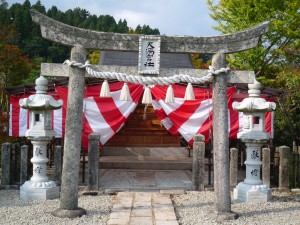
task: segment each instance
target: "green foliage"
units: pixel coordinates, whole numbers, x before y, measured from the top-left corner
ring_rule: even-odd
[[[93,51],[89,53],[88,57],[91,64],[97,65],[99,63],[100,55],[100,50],[95,50],[97,51]]]
[[[42,57],[36,57],[32,59],[31,62],[33,65],[32,69],[28,77],[22,80],[22,83],[26,84],[29,83],[34,83],[36,79],[40,76],[40,71],[41,63],[45,62],[46,60]]]
[[[208,68],[211,63],[211,55],[207,54],[190,54],[191,60],[194,68],[197,69],[208,69]]]
[[[131,28],[129,29],[128,33],[135,34],[142,34],[155,35],[159,35],[160,33],[158,29],[157,28],[153,29],[148,26],[149,25],[144,25],[142,26],[138,25],[135,29]]]
[[[7,25],[14,24],[16,31],[20,36],[14,40],[14,44],[16,44],[22,49],[24,53],[29,55],[30,58],[41,57],[47,59],[47,61],[55,63],[61,63],[69,58],[70,48],[59,44],[50,42],[42,38],[39,25],[35,24],[32,20],[30,14],[30,9],[34,9],[54,19],[72,26],[99,31],[122,33],[128,33],[133,28],[129,28],[125,19],[120,19],[117,23],[111,15],[91,15],[87,10],[79,8],[71,9],[64,12],[59,10],[56,6],[53,6],[46,11],[46,10],[39,0],[33,5],[31,5],[29,0],[24,0],[24,4],[14,3],[9,9],[6,0],[0,0],[0,24],[5,24]],[[142,27],[139,25],[142,28],[136,33],[151,34],[159,34],[159,29],[151,29],[147,24]]]
[[[12,4],[9,9],[6,0],[0,0],[0,111],[8,111],[8,98],[4,93],[5,87],[14,86],[22,83],[33,82],[39,76],[40,66],[41,62],[45,62],[62,63],[70,57],[70,48],[59,44],[50,42],[41,37],[40,27],[31,20],[30,9],[34,9],[54,19],[73,26],[100,31],[108,32],[127,33],[134,29],[129,28],[125,19],[120,19],[117,23],[111,15],[99,15],[101,16],[91,15],[87,10],[79,8],[70,9],[65,12],[60,11],[56,6],[52,6],[49,10],[46,10],[39,0],[32,6],[29,0],[24,0],[23,4],[18,3]],[[159,34],[158,29],[153,29],[146,25],[138,26],[135,33],[152,34]],[[88,55],[92,64],[97,64],[100,56],[100,51],[93,51]],[[32,62],[28,59],[30,58]]]
[[[49,10],[46,10],[39,0],[32,6],[29,0],[24,0],[23,4],[15,3],[9,9],[6,0],[0,0],[0,116],[3,111],[8,112],[9,99],[5,92],[5,87],[15,86],[21,84],[34,82],[40,73],[40,66],[42,62],[46,62],[61,63],[70,57],[70,48],[59,44],[50,42],[42,38],[39,26],[32,21],[30,13],[30,9],[34,9],[54,19],[73,26],[98,31],[122,33],[127,33],[133,29],[128,27],[127,21],[124,19],[117,22],[111,15],[91,15],[87,10],[79,8],[70,9],[65,12],[60,11],[56,6],[52,6]],[[135,33],[144,34],[159,34],[159,30],[150,28],[148,25],[144,25]],[[93,51],[89,54],[89,58],[92,64],[97,64],[100,56],[100,51]],[[5,132],[3,133],[0,128],[0,144],[6,141],[11,141]],[[0,119],[0,125],[4,122]],[[8,124],[8,118],[4,121]]]
[[[14,86],[20,84],[23,78],[24,80],[29,74],[31,70],[31,64],[29,60],[28,56],[23,54],[21,49],[17,45],[13,44],[16,39],[15,25],[2,25],[0,22],[0,112],[7,112],[9,103],[8,98],[5,93],[5,88],[10,86]]]
[[[240,0],[230,0],[232,1],[221,0],[215,6],[213,0],[208,0],[209,7],[212,12],[211,17],[218,22],[218,26],[214,27],[215,29],[220,31],[223,33],[231,33],[242,30],[268,20],[271,21],[269,32],[263,37],[261,39],[257,48],[242,53],[234,54],[234,57],[229,58],[229,61],[232,66],[236,68],[242,68],[254,70],[259,76],[268,74],[268,67],[274,64],[279,65],[283,63],[286,57],[283,51],[295,41],[300,35],[300,16],[299,12],[300,2],[297,0],[281,1],[283,0],[252,0],[248,1]]]
[[[278,83],[284,86],[285,93],[277,102],[278,109],[278,113],[276,113],[276,117],[277,117],[275,121],[277,142],[283,145],[288,141],[290,143],[294,142],[294,145],[299,145],[300,123],[300,93],[299,89],[300,85],[300,67],[296,68],[286,68],[279,73],[278,78]]]
[[[259,43],[257,48],[247,51],[230,55],[228,59],[231,68],[240,69],[254,70],[257,78],[264,86],[269,86],[285,90],[285,95],[278,101],[275,119],[275,137],[274,141],[279,144],[292,145],[289,143],[299,144],[300,138],[300,123],[299,125],[300,102],[299,80],[300,50],[300,0],[294,0],[285,1],[279,0],[251,0],[247,1],[241,0],[220,0],[216,1],[212,0],[206,0],[211,11],[211,16],[218,24],[215,29],[224,34],[236,32],[258,24],[267,20],[271,22],[269,30],[266,35],[260,38]]]
[[[33,23],[30,13],[30,9],[34,9],[54,19],[73,26],[100,31],[122,33],[127,33],[134,29],[128,27],[126,20],[119,20],[117,24],[115,20],[111,15],[99,15],[101,16],[91,15],[87,10],[79,8],[70,9],[65,12],[60,11],[56,6],[52,6],[48,11],[38,0],[32,7],[29,0],[24,0],[24,4],[14,3],[9,9],[6,0],[0,0],[0,77],[1,81],[0,96],[1,110],[7,110],[7,97],[3,96],[4,88],[11,86],[18,85],[21,81],[26,82],[33,82],[39,74],[40,66],[40,62],[46,62],[61,63],[70,57],[70,48],[59,44],[50,42],[42,38],[39,25]],[[151,29],[148,25],[138,26],[135,33],[152,34],[159,34],[158,29]],[[95,64],[99,62],[100,53],[98,50],[90,53],[90,61]],[[28,61],[32,58],[33,68],[31,72],[32,64]]]

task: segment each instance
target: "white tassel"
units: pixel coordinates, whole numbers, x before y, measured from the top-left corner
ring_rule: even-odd
[[[124,83],[124,84],[121,91],[120,98],[121,101],[132,101],[132,99],[130,93],[129,87],[128,87],[127,83]]]
[[[102,84],[100,93],[100,97],[105,98],[111,97],[109,85],[107,81],[108,80],[104,80],[104,82]]]
[[[186,90],[184,98],[186,100],[195,100],[194,91],[193,92],[193,87],[190,82],[189,84],[188,82],[188,87],[187,85]]]
[[[165,103],[173,103],[175,102],[174,97],[174,92],[172,86],[173,85],[169,85],[167,91],[165,101]]]
[[[143,94],[142,103],[145,104],[152,104],[152,98],[151,91],[149,86],[146,86]]]

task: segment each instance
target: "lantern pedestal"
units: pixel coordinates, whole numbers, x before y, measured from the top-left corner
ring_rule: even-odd
[[[271,189],[266,186],[262,184],[262,180],[260,178],[261,164],[262,166],[261,157],[261,146],[267,141],[263,140],[252,140],[246,139],[244,141],[246,145],[246,159],[245,163],[246,167],[246,177],[244,182],[239,183],[234,190],[233,198],[242,202],[267,202],[272,198]],[[264,135],[264,132],[257,132],[258,134],[256,136]],[[240,133],[241,138],[248,136]]]
[[[32,181],[26,181],[20,188],[20,197],[24,202],[28,202],[36,200],[40,200],[55,199],[59,198],[59,191],[60,191],[58,186],[55,186],[43,188],[39,188],[33,187],[36,183],[30,182]],[[52,185],[53,185],[52,182],[55,184],[53,181],[51,181],[47,184]]]
[[[266,187],[266,185],[255,185],[247,184],[243,182],[240,182],[234,190],[233,197],[234,195],[234,199],[239,200],[239,201],[248,203],[251,202],[266,202],[270,201],[272,197],[271,190],[271,189]]]
[[[33,157],[31,161],[33,165],[33,175],[30,180],[25,182],[20,188],[20,197],[23,201],[27,202],[35,200],[41,200],[54,199],[59,198],[59,187],[55,183],[55,182],[50,180],[46,175],[47,163],[50,160],[46,157],[47,151],[47,144],[51,138],[49,137],[40,137],[38,138],[31,138],[33,146]]]

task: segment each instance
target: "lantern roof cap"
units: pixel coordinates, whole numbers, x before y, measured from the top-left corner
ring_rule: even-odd
[[[261,88],[261,84],[255,79],[253,84],[248,84],[248,85],[249,90],[248,91],[249,97],[244,99],[242,102],[233,102],[232,106],[234,110],[241,112],[254,112],[252,113],[259,112],[267,112],[274,111],[277,105],[273,102],[267,102],[264,98],[260,98]]]
[[[62,107],[62,103],[61,101],[57,101],[50,95],[46,95],[48,81],[45,77],[41,76],[40,77],[36,79],[35,84],[36,84],[35,88],[36,92],[35,94],[31,95],[27,98],[20,99],[19,104],[22,108],[26,109],[37,110],[51,110],[58,109]]]

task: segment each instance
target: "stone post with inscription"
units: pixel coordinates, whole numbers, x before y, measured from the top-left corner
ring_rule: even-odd
[[[193,151],[193,163],[192,176],[192,180],[193,190],[198,191],[204,191],[205,163],[204,164],[205,156],[205,144],[204,142],[205,138],[203,135],[199,134],[198,134],[194,136]]]
[[[36,81],[36,94],[32,95],[27,98],[21,99],[19,103],[21,107],[30,110],[30,114],[29,119],[30,123],[25,135],[30,139],[33,146],[33,157],[31,161],[33,165],[33,175],[30,180],[25,182],[20,188],[20,198],[26,202],[34,200],[39,200],[54,199],[59,197],[59,189],[54,181],[49,180],[46,174],[48,158],[47,157],[47,145],[51,139],[55,136],[55,132],[52,129],[52,110],[61,108],[62,104],[58,101],[54,100],[52,96],[46,94],[48,81],[41,75]]]
[[[82,115],[85,81],[85,70],[77,67],[70,67],[69,70],[68,98],[67,109],[64,147],[63,164],[61,187],[60,208],[51,213],[55,216],[64,218],[66,217],[70,218],[79,217],[86,214],[85,210],[78,207],[78,186],[79,176],[81,143],[82,121]],[[76,46],[72,48],[71,55],[71,60],[76,61],[80,63],[84,63],[86,59],[87,53],[86,49],[81,46]]]
[[[290,148],[287,146],[281,146],[277,149],[279,149],[279,159],[280,157],[279,165],[279,188],[278,186],[279,191],[288,191],[289,189],[289,168],[288,163],[290,155]]]
[[[1,163],[2,169],[1,186],[8,188],[10,184],[10,179],[11,175],[10,164],[11,150],[10,148],[11,144],[7,142],[2,144],[1,153]]]
[[[234,191],[234,198],[243,202],[265,202],[271,200],[271,189],[262,183],[260,176],[261,167],[262,163],[261,158],[261,146],[266,143],[269,138],[269,134],[265,130],[265,113],[275,110],[277,104],[270,102],[266,102],[266,100],[259,97],[261,92],[260,90],[261,86],[260,83],[255,80],[254,84],[249,84],[249,97],[245,99],[240,103],[236,102],[233,103],[233,109],[240,112],[243,112],[243,130],[238,133],[238,138],[242,140],[246,145],[246,179],[242,182],[238,184]]]
[[[88,155],[88,181],[87,190],[90,191],[98,191],[99,187],[99,151],[100,135],[95,133],[93,133],[89,135],[88,140],[89,138]]]
[[[54,162],[54,177],[57,184],[58,185],[62,184],[61,183],[62,164],[62,147],[59,145],[57,145],[56,147],[55,145]]]
[[[230,151],[230,187],[232,188],[236,186],[237,185],[238,175],[238,149],[235,148],[231,148]]]
[[[270,188],[270,149],[268,148],[263,148],[262,151],[262,181],[264,185],[266,185],[267,188]]]
[[[22,147],[21,145],[21,161],[20,159],[21,163],[20,176],[20,183],[22,184],[26,182],[28,174],[27,172],[28,168],[28,147],[27,145],[23,145]]]

